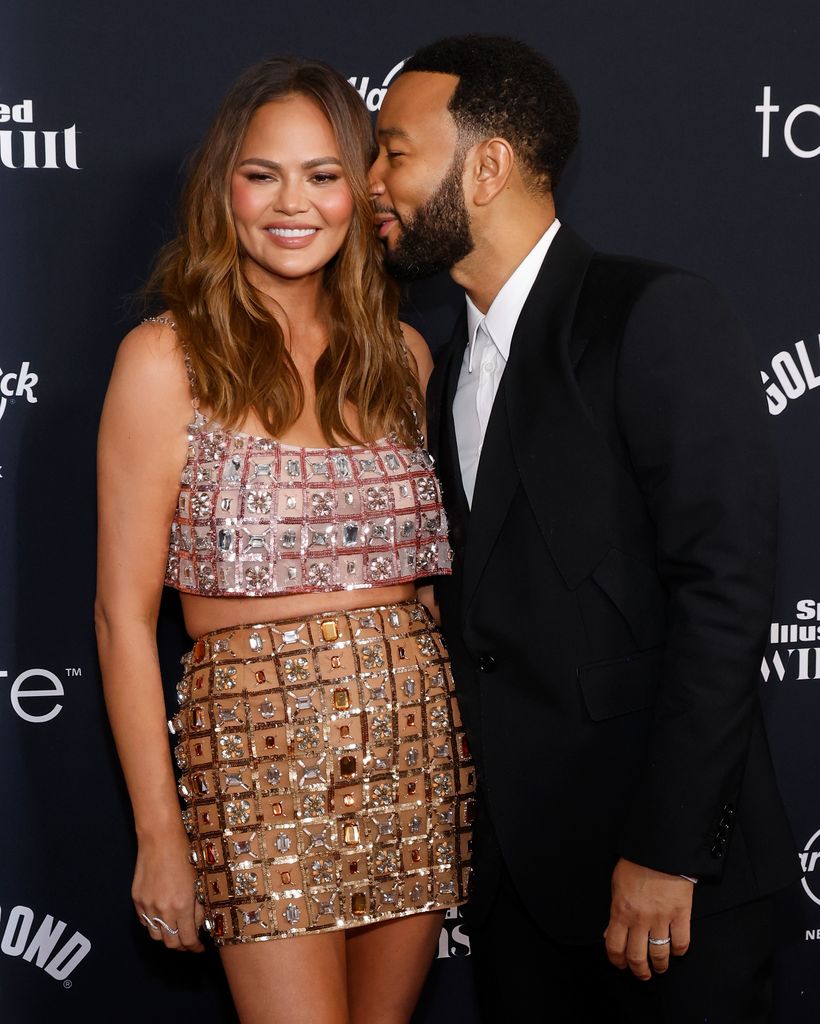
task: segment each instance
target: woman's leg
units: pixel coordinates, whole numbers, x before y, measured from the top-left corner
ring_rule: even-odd
[[[416,1005],[424,982],[434,957],[445,912],[431,911],[373,925],[350,929],[346,934],[348,993],[350,1024],[407,1024]]]
[[[326,933],[223,946],[219,952],[241,1024],[348,1024],[347,983],[344,931]]]

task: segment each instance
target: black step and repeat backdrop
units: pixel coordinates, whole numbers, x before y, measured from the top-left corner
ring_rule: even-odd
[[[116,345],[138,316],[132,300],[172,223],[182,161],[201,135],[226,88],[244,66],[276,52],[319,56],[343,70],[374,112],[397,65],[419,45],[443,34],[485,30],[519,36],[552,57],[573,84],[583,109],[583,140],[559,195],[561,216],[600,248],[658,259],[701,271],[728,295],[754,339],[782,467],[782,559],[774,622],[760,678],[779,775],[799,847],[804,880],[782,907],[777,988],[778,1024],[820,1020],[820,747],[816,740],[820,692],[820,480],[816,448],[820,416],[820,79],[817,73],[820,20],[816,0],[780,3],[628,0],[617,4],[532,0],[383,3],[343,0],[326,6],[287,1],[247,6],[216,0],[141,0],[137,2],[7,0],[0,10],[0,747],[4,820],[0,832],[0,988],[3,1020],[16,1023],[71,1019],[131,1021],[192,1019],[209,1024],[234,1020],[215,955],[173,955],[149,942],[134,921],[129,896],[133,843],[127,803],[105,722],[93,643],[95,426]],[[469,940],[457,915],[447,921],[417,1022],[476,1021],[469,969]],[[447,337],[459,297],[447,280],[433,280],[408,295],[407,315],[436,347]],[[170,701],[183,639],[174,599],[166,602],[159,631]]]

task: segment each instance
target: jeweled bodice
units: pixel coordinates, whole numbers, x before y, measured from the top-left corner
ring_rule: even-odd
[[[386,586],[451,571],[451,554],[440,490],[429,455],[420,445],[412,449],[389,437],[368,444],[333,448],[304,448],[212,426],[198,413],[189,430],[189,448],[172,528],[165,584],[185,592],[211,596],[259,596],[332,591]]]

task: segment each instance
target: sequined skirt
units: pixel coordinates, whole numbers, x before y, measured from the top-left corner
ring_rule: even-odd
[[[176,753],[200,900],[206,908],[206,927],[218,945],[340,929],[458,905],[466,900],[470,862],[474,770],[459,716],[447,653],[438,629],[425,608],[414,600],[394,605],[314,615],[306,619],[231,627],[202,636],[182,661],[186,671],[177,691],[181,706],[171,725],[179,738]]]

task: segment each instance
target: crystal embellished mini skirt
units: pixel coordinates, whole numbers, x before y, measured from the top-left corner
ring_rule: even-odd
[[[449,660],[440,633],[424,606],[413,600],[393,605],[314,615],[304,619],[232,627],[201,636],[183,660],[185,671],[177,690],[181,707],[170,725],[178,740],[176,755],[199,897],[206,910],[206,927],[217,944],[248,942],[346,928],[462,904],[467,898],[475,776],[453,689]]]

